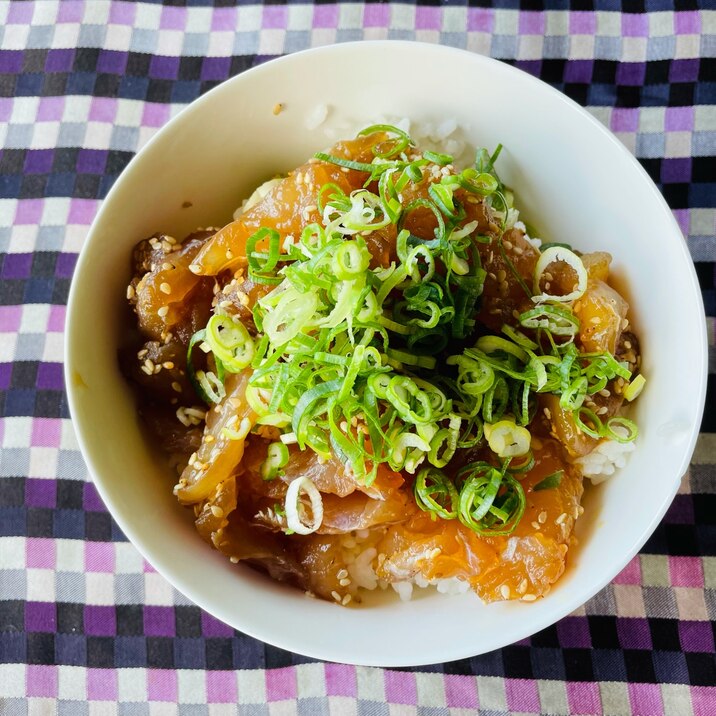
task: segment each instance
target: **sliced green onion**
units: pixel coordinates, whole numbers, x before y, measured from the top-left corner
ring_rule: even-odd
[[[508,324],[502,326],[502,332],[519,346],[524,349],[531,350],[535,350],[539,348],[538,344],[533,341],[520,331],[518,331]]]
[[[255,345],[245,326],[237,319],[232,319],[227,316],[215,314],[209,319],[206,328],[205,338],[215,357],[220,360],[223,368],[232,373],[238,373],[248,366],[253,360],[255,353]]]
[[[452,163],[454,160],[453,156],[446,154],[439,153],[428,150],[424,150],[423,153],[423,158],[430,162],[431,162],[440,166],[445,166]]]
[[[602,423],[598,416],[591,410],[583,406],[572,413],[575,424],[583,433],[593,438],[598,439],[602,437],[603,429]]]
[[[195,372],[196,379],[201,387],[204,395],[208,397],[209,401],[213,403],[220,403],[226,395],[226,391],[223,384],[215,374],[210,371],[206,372],[201,370]]]
[[[240,441],[245,439],[251,430],[251,421],[247,418],[242,418],[242,419],[237,430],[227,427],[222,428],[220,432],[221,436],[229,440],[238,440]]]
[[[191,385],[197,394],[205,403],[210,404],[213,402],[204,390],[197,376],[197,372],[194,365],[193,357],[193,353],[195,346],[200,345],[204,342],[206,334],[206,330],[202,329],[192,335],[188,344],[186,361],[187,367],[187,376]]]
[[[481,535],[494,536],[511,534],[521,519],[527,504],[523,488],[511,475],[505,474],[496,468],[490,467],[485,471],[478,470],[466,478],[460,493],[458,512],[458,519],[466,526]],[[501,508],[509,506],[508,512]]]
[[[375,165],[345,159],[337,157],[321,152],[316,152],[313,157],[322,161],[358,171],[371,173],[375,170]]]
[[[368,127],[359,132],[358,136],[364,136],[379,132],[397,135],[397,139],[392,140],[387,149],[383,151],[378,151],[377,146],[372,149],[376,157],[383,158],[387,158],[400,153],[413,143],[408,134],[402,130],[392,125],[386,124],[376,124]]]
[[[564,474],[564,470],[559,470],[547,476],[533,486],[533,491],[540,491],[559,487]]]
[[[518,474],[528,472],[533,469],[536,463],[533,451],[531,449],[521,458],[523,459],[516,461],[511,459],[508,469],[511,474]]]
[[[472,168],[467,168],[461,172],[458,176],[460,186],[470,192],[485,196],[491,195],[500,188],[499,180],[492,175],[486,172],[480,172]]]
[[[289,459],[289,451],[287,446],[281,442],[272,442],[267,449],[267,456],[260,467],[260,474],[262,479],[266,481],[272,480],[279,476],[281,468],[285,467],[288,463]]]
[[[435,358],[431,356],[418,356],[396,349],[388,349],[387,354],[390,358],[403,364],[415,366],[429,370],[433,370],[435,367],[437,362]]]
[[[351,280],[364,273],[368,268],[371,256],[363,240],[359,239],[350,241],[345,241],[336,251],[333,256],[332,263],[332,268],[338,279],[345,280]]]
[[[621,443],[625,443],[634,441],[638,435],[638,428],[635,422],[622,416],[616,416],[609,419],[603,426],[603,432],[604,436]]]
[[[430,422],[433,415],[433,408],[428,394],[417,386],[415,381],[405,376],[394,376],[390,381],[386,393],[386,398],[396,409],[403,420],[414,424]]]
[[[580,320],[574,315],[572,311],[564,307],[547,304],[543,304],[520,314],[519,321],[521,325],[527,328],[547,330],[555,335],[564,336],[575,336],[580,327]]]
[[[429,512],[443,519],[456,519],[459,496],[455,487],[450,479],[440,470],[433,467],[423,468],[417,475],[414,484],[414,492],[417,505],[421,510]]]
[[[518,345],[513,342],[508,341],[498,336],[488,335],[479,338],[475,345],[476,348],[487,354],[500,351],[514,356],[519,360],[523,362],[527,362],[529,358],[528,353]]]
[[[536,303],[541,303],[547,301],[555,301],[568,302],[576,300],[582,297],[587,290],[588,275],[581,259],[572,251],[562,247],[552,246],[545,250],[543,249],[535,267],[534,276],[534,294],[531,299]],[[565,295],[555,295],[545,291],[540,293],[541,280],[546,270],[552,263],[558,261],[566,263],[576,273],[577,283],[574,289]]]
[[[646,383],[646,381],[643,375],[639,374],[624,388],[622,394],[625,399],[630,402],[634,400],[642,391]]]

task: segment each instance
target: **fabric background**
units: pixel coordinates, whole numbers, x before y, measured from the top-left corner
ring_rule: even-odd
[[[245,3],[229,8],[226,2],[169,3],[92,0],[0,2],[0,416],[0,715],[187,714],[245,714],[504,714],[668,714],[708,716],[716,713],[716,389],[716,357],[712,349],[708,404],[696,455],[672,507],[639,556],[606,589],[572,615],[527,640],[477,658],[409,670],[381,670],[320,663],[267,646],[230,629],[189,603],[147,565],[115,526],[89,480],[70,423],[62,379],[64,307],[77,256],[100,201],[134,153],[183,106],[224,79],[281,54],[328,43],[359,39],[396,38],[445,43],[499,58],[549,82],[586,107],[637,156],[670,203],[696,263],[708,316],[716,316],[716,163],[716,10],[709,0],[556,0],[548,10],[543,0],[507,0],[498,7],[467,7],[465,3]],[[714,341],[714,318],[708,318],[710,341]]]

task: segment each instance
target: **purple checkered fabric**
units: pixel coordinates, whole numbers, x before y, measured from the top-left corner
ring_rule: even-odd
[[[708,404],[697,452],[672,507],[644,549],[609,586],[568,618],[524,641],[483,656],[411,670],[383,670],[317,662],[264,645],[214,620],[177,593],[144,561],[116,527],[89,480],[68,415],[62,379],[64,308],[76,259],[100,201],[134,153],[184,105],[226,78],[278,55],[337,41],[390,38],[437,42],[491,55],[540,77],[585,106],[635,154],[663,192],[684,233],[697,268],[708,316],[716,316],[716,8],[706,0],[634,0],[559,0],[506,0],[493,7],[473,7],[459,0],[439,3],[303,2],[228,3],[85,0],[0,1],[0,710],[0,716],[119,714],[449,714],[716,714],[716,387],[716,359],[712,353]],[[707,319],[713,345],[714,318]]]

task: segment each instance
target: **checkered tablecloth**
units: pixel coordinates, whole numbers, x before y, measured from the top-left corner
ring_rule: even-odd
[[[160,127],[190,101],[226,78],[278,55],[321,44],[360,39],[395,38],[445,43],[502,59],[544,79],[585,106],[634,152],[663,192],[685,235],[702,283],[707,314],[715,316],[716,206],[716,10],[710,0],[632,0],[557,0],[549,11],[542,0],[506,0],[497,8],[473,8],[458,0],[433,3],[248,3],[226,8],[227,2],[110,2],[106,0],[0,1],[0,451],[0,715],[183,714],[245,714],[512,714],[716,714],[716,390],[714,353],[706,416],[693,464],[667,516],[642,551],[609,587],[572,615],[527,640],[480,657],[410,670],[381,670],[317,662],[264,645],[223,625],[187,601],[145,563],[116,527],[88,478],[69,419],[62,378],[64,309],[75,262],[99,203],[130,158]],[[713,345],[714,319],[708,318],[710,337]]]

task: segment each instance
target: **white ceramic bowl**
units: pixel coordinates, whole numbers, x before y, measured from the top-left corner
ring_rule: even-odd
[[[236,77],[199,99],[162,129],[127,167],[104,202],[82,252],[71,291],[67,332],[66,377],[72,415],[86,461],[99,491],[122,530],[159,572],[202,608],[241,631],[286,649],[329,660],[369,665],[411,665],[446,661],[486,652],[530,635],[570,613],[602,588],[628,563],[652,532],[671,502],[694,447],[704,403],[706,375],[706,342],[702,300],[686,244],[664,200],[638,163],[612,134],[576,104],[538,80],[495,60],[445,47],[401,42],[362,42],[325,47],[278,59]],[[189,512],[178,505],[170,489],[174,481],[144,441],[131,390],[119,373],[116,355],[132,246],[140,239],[160,230],[180,237],[196,227],[226,223],[239,200],[275,172],[292,168],[329,143],[326,128],[369,124],[379,114],[435,122],[454,117],[475,145],[506,145],[498,166],[505,181],[516,189],[523,213],[553,241],[567,241],[583,250],[603,249],[612,253],[621,276],[627,277],[648,385],[634,411],[642,432],[627,467],[602,486],[588,491],[579,547],[570,552],[567,572],[547,597],[535,603],[482,604],[473,594],[447,598],[431,592],[406,603],[383,596],[364,608],[344,609],[276,583],[247,567],[233,565],[198,538]],[[315,130],[306,129],[306,119],[318,102],[331,106],[327,121]],[[286,108],[276,117],[271,111],[278,102]]]

